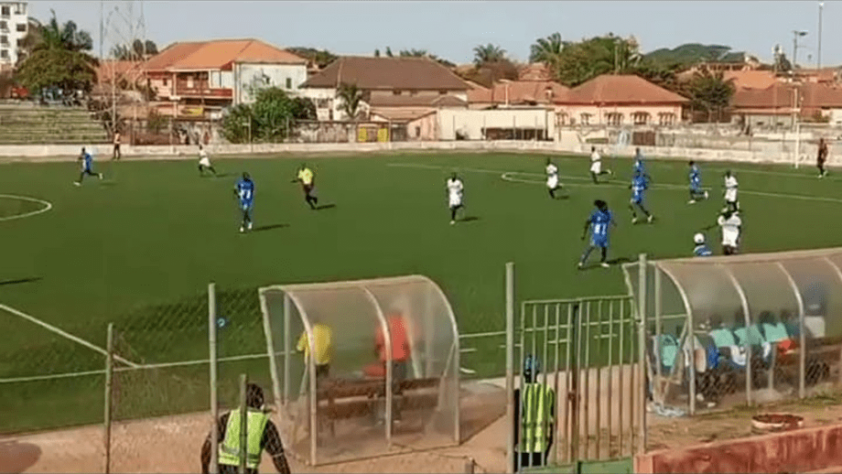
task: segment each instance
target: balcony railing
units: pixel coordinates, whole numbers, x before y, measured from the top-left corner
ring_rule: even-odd
[[[174,95],[185,97],[195,97],[218,98],[233,98],[233,90],[225,88],[214,88],[192,87],[192,88],[177,86],[174,90]]]

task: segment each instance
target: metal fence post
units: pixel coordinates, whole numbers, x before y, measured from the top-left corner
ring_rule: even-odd
[[[105,458],[104,473],[110,474],[111,448],[112,400],[113,351],[113,323],[109,323],[107,330],[107,348],[106,359],[105,382],[104,422],[104,438]]]
[[[216,304],[215,283],[208,284],[208,305],[209,311],[208,316],[209,350],[210,406],[212,419],[210,440],[211,446],[210,473],[216,474],[218,470],[218,395],[217,390],[218,386],[217,371],[217,311]]]
[[[247,474],[248,442],[248,419],[247,392],[248,378],[246,374],[241,374],[240,379],[240,398],[239,402],[240,414],[240,422],[239,471],[240,474]]]
[[[507,395],[506,410],[506,418],[508,422],[506,454],[507,465],[506,472],[513,472],[514,460],[514,439],[515,435],[514,430],[515,423],[514,396],[514,323],[515,299],[514,262],[507,262],[505,268],[506,327],[506,391]]]
[[[647,435],[646,422],[646,396],[647,392],[646,373],[646,313],[647,309],[646,305],[648,297],[647,278],[647,273],[648,267],[646,254],[639,254],[639,293],[641,297],[639,299],[638,358],[639,380],[641,385],[639,395],[640,402],[637,408],[639,412],[639,440],[638,453],[643,454],[646,450]]]

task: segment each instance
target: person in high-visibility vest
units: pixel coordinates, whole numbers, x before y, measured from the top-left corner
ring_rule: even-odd
[[[318,199],[315,194],[314,183],[314,172],[304,164],[302,164],[299,170],[296,178],[292,182],[300,182],[305,195],[305,202],[309,205],[311,209],[316,210],[318,203]]]
[[[279,432],[276,426],[269,418],[269,414],[264,409],[264,398],[262,389],[256,384],[247,384],[247,458],[246,462],[247,474],[257,474],[262,452],[264,449],[271,455],[274,466],[280,474],[287,474],[291,472],[285,456]],[[240,466],[241,454],[240,444],[241,440],[240,431],[242,413],[238,408],[220,416],[217,426],[218,456],[219,474],[237,474]],[[211,441],[210,434],[203,444],[201,455],[202,473],[208,474],[211,457]]]
[[[553,445],[555,424],[556,395],[553,389],[546,385],[538,382],[538,375],[540,371],[540,364],[537,358],[529,355],[524,362],[521,388],[515,389],[514,397],[515,417],[515,461],[514,472],[519,472],[524,468],[544,466],[547,464],[548,456]]]

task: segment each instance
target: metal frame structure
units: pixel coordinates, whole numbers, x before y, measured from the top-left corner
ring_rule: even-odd
[[[450,323],[449,331],[453,342],[449,349],[444,367],[440,374],[432,374],[433,346],[429,343],[425,344],[424,367],[415,366],[416,370],[428,377],[437,376],[443,379],[449,378],[448,383],[440,384],[439,404],[444,396],[455,401],[453,442],[458,444],[461,440],[459,407],[460,341],[457,323],[451,306],[440,287],[428,277],[417,275],[365,280],[306,284],[276,285],[259,288],[259,294],[269,359],[275,405],[282,409],[287,408],[291,400],[290,388],[291,384],[290,375],[294,357],[300,357],[294,350],[291,331],[293,312],[299,315],[310,345],[310,353],[315,354],[315,343],[312,324],[307,305],[300,297],[301,292],[314,293],[321,291],[352,290],[360,292],[369,303],[372,311],[384,334],[389,334],[390,326],[380,300],[375,294],[378,288],[393,287],[408,284],[420,284],[432,291],[444,310],[444,316]],[[388,360],[385,369],[385,409],[384,432],[387,446],[391,447],[393,442],[392,403],[393,395],[392,390],[391,337],[384,337]],[[304,362],[308,384],[309,426],[317,427],[316,363],[311,356]],[[275,340],[270,305],[266,297],[273,292],[283,293],[283,342]],[[318,465],[317,436],[310,434],[309,464]],[[443,329],[430,326],[434,323],[428,319],[424,334],[428,336]],[[284,357],[280,369],[276,356]],[[449,395],[441,394],[442,390],[450,390]],[[278,350],[277,342],[282,343],[282,349]]]
[[[676,269],[688,269],[694,267],[714,272],[734,290],[739,302],[739,309],[746,329],[756,323],[751,316],[764,302],[753,301],[746,293],[745,286],[749,281],[747,276],[740,277],[733,271],[743,265],[768,265],[769,271],[751,280],[753,284],[782,276],[787,286],[766,290],[776,292],[790,290],[798,312],[798,347],[807,348],[807,329],[805,319],[804,285],[813,284],[822,278],[815,276],[808,282],[793,273],[793,265],[824,263],[837,280],[827,284],[842,285],[842,248],[700,258],[688,258],[623,264],[628,290],[641,303],[654,298],[654,329],[656,345],[653,350],[657,367],[649,371],[658,380],[653,385],[653,394],[655,401],[662,401],[666,395],[660,392],[662,378],[660,346],[663,322],[665,318],[683,320],[684,327],[679,338],[679,359],[672,368],[674,374],[665,374],[671,378],[678,370],[678,376],[683,377],[684,371],[683,364],[687,365],[689,411],[691,415],[697,412],[696,383],[696,364],[681,356],[690,346],[692,352],[696,347],[694,336],[698,316],[690,294],[693,290],[694,282],[678,273]],[[664,300],[662,274],[672,283],[678,294],[683,311],[672,315],[663,315]],[[746,357],[746,381],[745,392],[746,402],[750,405],[755,402],[752,384],[752,345],[747,339],[744,343]],[[805,376],[807,368],[807,350],[799,350],[798,355],[798,398],[806,397]],[[631,277],[635,271],[642,273],[654,272],[654,289],[652,293],[643,280],[635,289]],[[772,349],[772,358],[776,351]]]

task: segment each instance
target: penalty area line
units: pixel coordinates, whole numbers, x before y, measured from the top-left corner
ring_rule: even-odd
[[[48,201],[30,197],[10,194],[0,194],[0,199],[6,198],[7,199],[13,199],[22,201],[35,202],[44,205],[44,208],[18,215],[2,217],[0,217],[0,222],[30,217],[50,211],[53,207],[52,203]]]
[[[108,352],[104,349],[76,336],[69,333],[59,328],[4,304],[0,304],[0,309],[10,314],[17,316],[74,342],[103,355],[107,356]],[[137,368],[141,366],[114,354],[114,359],[127,365],[133,368]]]

